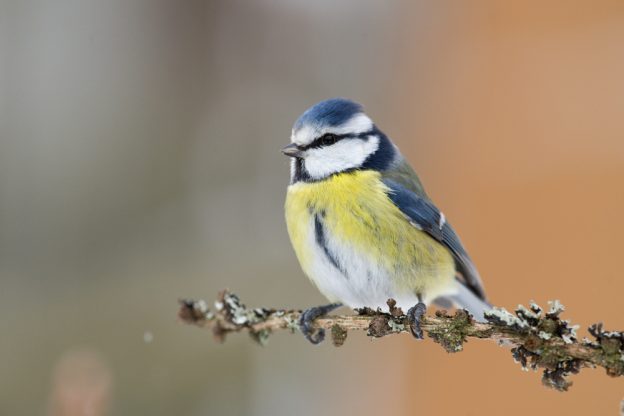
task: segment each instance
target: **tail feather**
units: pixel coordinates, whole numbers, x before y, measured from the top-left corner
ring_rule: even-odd
[[[459,287],[459,292],[455,295],[448,297],[456,307],[465,309],[469,311],[477,321],[484,321],[484,312],[488,311],[493,307],[487,301],[479,297],[472,291],[462,284],[460,282]]]

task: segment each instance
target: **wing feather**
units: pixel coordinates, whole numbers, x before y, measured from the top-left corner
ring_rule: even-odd
[[[388,195],[391,200],[403,213],[413,225],[422,230],[447,247],[453,255],[457,269],[461,275],[460,281],[471,291],[481,299],[486,300],[486,298],[481,279],[477,270],[453,228],[446,220],[444,214],[423,194],[419,195],[392,179],[384,178],[383,182],[389,189]]]

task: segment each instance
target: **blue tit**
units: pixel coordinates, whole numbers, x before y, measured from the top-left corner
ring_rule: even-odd
[[[356,309],[365,307],[387,309],[387,299],[392,298],[407,314],[412,334],[421,339],[420,318],[430,303],[464,308],[479,319],[489,307],[479,274],[456,233],[443,214],[428,197],[417,175],[392,142],[364,112],[362,106],[346,99],[334,98],[316,104],[302,114],[292,128],[291,143],[281,151],[291,158],[290,182],[285,203],[285,214],[289,236],[302,269],[319,290],[333,304],[309,309],[302,314],[300,325],[307,338],[315,344],[322,340],[323,332],[313,329],[312,320],[342,304]]]

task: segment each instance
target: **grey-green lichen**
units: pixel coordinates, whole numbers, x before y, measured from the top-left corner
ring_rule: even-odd
[[[601,359],[599,363],[605,367],[608,375],[615,377],[624,375],[624,331],[603,331],[603,323],[598,323],[589,327],[588,331],[595,339],[595,341],[587,341],[583,344],[601,352]]]
[[[565,307],[561,304],[559,300],[552,300],[554,301],[549,301],[547,302],[550,308],[549,307],[549,311],[546,315],[558,317],[561,312],[565,311]]]
[[[490,310],[484,313],[485,318],[490,322],[498,325],[519,330],[526,330],[529,326],[526,320],[519,316],[515,316],[503,308],[494,307]]]
[[[232,323],[239,325],[251,325],[263,321],[270,312],[269,310],[263,308],[247,309],[241,302],[237,295],[228,292],[223,295],[223,303],[226,311]]]
[[[565,308],[559,301],[551,301],[547,310],[543,310],[533,301],[527,307],[519,305],[513,313],[501,308],[494,308],[485,314],[486,322],[475,322],[466,311],[460,310],[453,315],[439,310],[435,316],[424,316],[420,324],[425,333],[449,352],[460,352],[468,337],[487,338],[494,339],[502,345],[512,345],[512,355],[524,370],[543,370],[542,381],[544,385],[563,391],[568,389],[571,384],[568,376],[578,373],[582,367],[602,366],[610,376],[624,376],[624,332],[603,330],[602,324],[592,325],[588,330],[594,339],[577,340],[578,326],[560,318]],[[236,295],[223,291],[215,303],[215,312],[210,311],[205,301],[182,300],[179,316],[183,321],[199,326],[211,328],[216,339],[222,341],[227,333],[247,330],[256,342],[265,346],[273,330],[285,329],[295,332],[299,327],[300,311],[259,308],[247,309]],[[366,329],[369,336],[377,337],[410,331],[407,317],[391,298],[388,302],[388,312],[366,308],[358,310],[359,316],[328,316],[323,318],[322,326],[331,330],[331,337],[335,346],[344,345],[349,330]]]
[[[283,318],[286,323],[285,327],[291,331],[291,333],[294,333],[299,330],[299,320],[294,318],[289,314],[285,314]]]
[[[256,342],[262,346],[266,346],[268,344],[268,340],[271,333],[272,332],[268,329],[261,329],[263,330],[255,331],[250,331],[249,333],[252,339]]]
[[[407,330],[406,326],[403,322],[398,322],[394,319],[389,319],[388,321],[388,325],[391,331],[396,333],[400,333]]]
[[[203,300],[180,300],[180,304],[184,306],[180,311],[180,318],[186,321],[211,321],[215,319],[216,315],[208,308],[207,303]]]
[[[582,364],[581,360],[570,356],[560,344],[569,345],[577,342],[577,325],[570,325],[570,321],[560,319],[560,315],[566,308],[557,300],[549,302],[548,312],[544,313],[535,302],[531,302],[529,308],[519,305],[515,311],[515,315],[503,309],[497,308],[485,314],[486,319],[494,325],[514,331],[520,336],[522,343],[512,349],[512,354],[516,362],[520,363],[524,370],[544,368],[542,380],[543,384],[561,391],[567,390],[572,383],[567,379],[568,375],[579,373]]]
[[[332,342],[334,346],[339,347],[343,345],[346,340],[348,332],[348,331],[339,325],[338,324],[334,324],[331,328],[331,332],[330,330]]]
[[[436,317],[441,318],[445,318],[444,323],[433,329],[428,329],[428,336],[441,345],[447,352],[451,353],[458,352],[463,350],[463,345],[466,340],[470,328],[472,327],[473,321],[469,313],[464,310],[459,310],[452,316],[448,315],[445,311],[436,311]]]

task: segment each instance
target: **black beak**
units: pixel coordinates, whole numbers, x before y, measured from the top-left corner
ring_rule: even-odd
[[[285,147],[281,150],[284,155],[291,157],[301,157],[303,153],[303,152],[295,143],[291,143]]]

